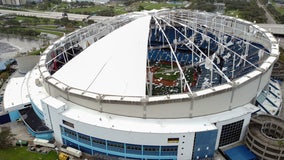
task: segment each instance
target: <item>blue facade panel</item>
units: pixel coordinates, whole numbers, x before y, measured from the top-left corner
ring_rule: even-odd
[[[118,157],[134,159],[145,159],[149,160],[152,159],[175,160],[177,159],[177,152],[178,146],[155,146],[147,145],[131,144],[123,143],[101,139],[93,137],[68,129],[64,127],[60,126],[61,128],[61,133],[63,144],[80,150],[83,152],[93,155],[97,154],[101,154]]]
[[[34,132],[30,127],[26,126],[27,130],[31,135],[32,136],[36,138],[44,139],[49,140],[53,139],[54,138],[53,135],[53,131],[43,132]]]
[[[78,144],[75,143],[68,140],[66,140],[66,145],[76,149],[78,149]]]
[[[36,133],[35,136],[37,138],[43,139],[50,140],[54,138],[53,136],[53,132],[47,132],[45,133]]]
[[[81,151],[88,154],[92,155],[92,150],[89,148],[87,148],[83,146],[79,146]]]
[[[11,122],[13,122],[17,121],[20,117],[19,111],[18,110],[14,110],[16,111],[9,112],[9,114]]]
[[[192,159],[198,159],[213,158],[215,150],[215,146],[217,137],[217,134],[218,130],[216,129],[217,130],[213,130],[201,132],[196,132],[195,135],[195,139],[194,143],[193,154]]]

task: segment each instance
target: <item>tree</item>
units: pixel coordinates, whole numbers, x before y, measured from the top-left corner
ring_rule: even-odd
[[[208,12],[212,12],[216,10],[216,7],[211,0],[196,0],[194,1],[193,1],[190,7],[192,9],[199,10],[203,10]]]
[[[12,146],[13,133],[12,135],[11,131],[9,127],[1,127],[0,138],[0,149],[4,149],[9,147]]]
[[[6,72],[2,72],[0,75],[0,79],[3,79],[1,80],[6,81],[8,78],[9,77],[9,73],[5,71]],[[6,70],[10,69],[8,68],[7,66]]]
[[[280,140],[277,142],[279,147],[280,148],[284,147],[284,143],[283,140]]]
[[[20,24],[21,23],[17,20],[13,19],[9,19],[5,21],[4,24],[6,25],[15,26],[19,26]]]
[[[144,7],[140,4],[138,7],[138,11],[140,11],[144,10]]]
[[[87,24],[89,25],[95,23],[95,21],[93,20],[89,20],[91,19],[87,20]]]
[[[97,15],[104,16],[114,16],[115,14],[114,8],[113,7],[109,7],[107,8],[106,8],[97,12]]]

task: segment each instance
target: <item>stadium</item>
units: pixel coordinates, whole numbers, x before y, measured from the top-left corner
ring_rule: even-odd
[[[245,137],[246,129],[252,116],[261,110],[256,104],[257,98],[269,84],[273,66],[279,57],[278,43],[271,33],[250,22],[237,18],[211,13],[187,10],[169,10],[165,9],[130,13],[114,17],[103,22],[95,23],[64,36],[48,47],[41,55],[39,62],[33,70],[27,73],[25,77],[15,82],[21,90],[20,98],[6,98],[9,92],[5,93],[4,98],[5,110],[11,112],[10,117],[17,117],[18,111],[33,136],[46,139],[54,139],[59,143],[75,148],[91,155],[99,154],[132,159],[180,159],[184,160],[213,158],[215,152],[218,148],[230,145],[240,141]]]

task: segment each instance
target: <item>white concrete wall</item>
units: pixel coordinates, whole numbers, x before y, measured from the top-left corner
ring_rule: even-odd
[[[237,84],[231,89],[226,89],[218,93],[212,89],[208,89],[205,94],[199,94],[193,98],[188,98],[188,101],[178,101],[168,102],[156,104],[148,104],[144,107],[143,103],[138,101],[134,103],[129,102],[125,103],[106,103],[102,102],[100,103],[96,100],[90,97],[80,96],[83,92],[77,95],[73,94],[68,94],[68,91],[61,91],[53,86],[49,84],[49,90],[50,94],[56,97],[60,96],[73,102],[95,110],[113,114],[133,117],[156,118],[180,118],[201,116],[206,115],[218,113],[232,109],[251,102],[256,96],[259,91],[268,83],[270,77],[271,69],[262,76],[257,77],[252,80],[250,78],[242,77],[246,80],[237,80]]]
[[[268,71],[261,76],[261,82],[259,88],[259,92],[268,84],[271,77],[271,74],[273,67],[270,67]]]
[[[250,81],[248,79],[247,83],[241,85],[234,89],[233,93],[232,106],[233,108],[249,103],[252,99],[256,97],[257,93],[258,85],[259,85],[258,80]]]
[[[146,131],[144,132],[139,132],[127,131],[119,130],[115,129],[115,125],[113,128],[105,128],[92,125],[78,121],[75,117],[70,118],[66,117],[60,113],[56,109],[49,105],[45,106],[49,108],[50,116],[48,121],[51,121],[55,139],[60,143],[62,143],[61,131],[60,130],[60,125],[80,133],[94,137],[123,143],[143,145],[160,145],[164,146],[171,145],[178,145],[178,159],[187,159],[192,156],[194,141],[195,132],[181,133],[151,133]],[[244,119],[240,140],[244,137],[247,126],[250,120],[251,114],[249,113],[236,118],[228,117],[228,120],[216,122],[216,126],[218,131],[215,149],[217,149],[219,144],[222,126],[228,124]],[[168,143],[168,138],[179,138],[179,143]],[[63,120],[67,121],[74,124],[74,128],[70,128],[70,127],[63,124]]]
[[[195,133],[147,133],[147,131],[143,132],[131,132],[113,129],[114,128],[104,128],[80,122],[70,118],[64,117],[60,114],[56,113],[55,109],[50,109],[50,114],[53,116],[50,116],[53,126],[55,140],[62,144],[61,130],[60,132],[60,125],[83,134],[102,139],[110,140],[112,141],[131,144],[146,145],[155,145],[170,146],[175,145],[179,146],[178,149],[178,159],[188,159],[188,157],[191,157],[193,148],[194,138]],[[70,128],[70,127],[63,124],[61,120],[65,120],[69,122],[74,124],[74,128]],[[179,138],[179,143],[168,143],[168,138]],[[50,105],[49,108],[53,108]]]
[[[189,101],[186,102],[168,103],[163,104],[149,105],[146,107],[146,116],[147,118],[154,117],[160,118],[167,117],[171,118],[180,117],[190,117],[190,114],[191,102]]]
[[[204,98],[199,98],[193,102],[192,116],[195,117],[195,116],[199,116],[217,113],[222,112],[228,110],[231,104],[230,100],[231,102],[232,91],[229,90],[229,91],[223,93],[207,96],[202,97]]]

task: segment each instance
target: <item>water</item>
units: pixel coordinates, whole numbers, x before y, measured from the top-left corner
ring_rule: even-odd
[[[13,37],[0,35],[0,59],[6,59],[13,58],[19,54],[21,53],[30,51],[35,49],[39,49],[43,43],[42,44],[42,40],[34,40],[21,38],[17,37]]]

